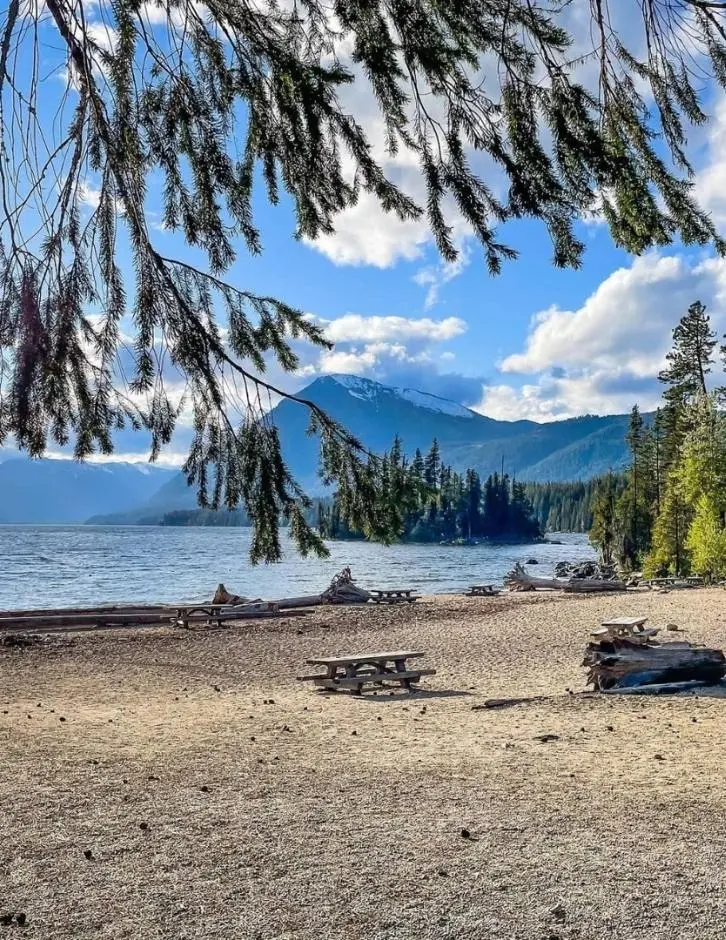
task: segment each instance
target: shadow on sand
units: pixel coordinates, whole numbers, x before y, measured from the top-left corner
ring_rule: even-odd
[[[472,692],[457,690],[432,690],[381,689],[365,692],[360,695],[355,695],[346,690],[321,689],[319,694],[333,696],[345,695],[360,702],[373,703],[384,703],[392,701],[413,700],[418,701],[436,698],[454,698],[471,696]]]

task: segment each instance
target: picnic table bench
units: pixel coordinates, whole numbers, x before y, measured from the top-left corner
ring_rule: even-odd
[[[312,680],[318,688],[329,690],[349,689],[355,694],[361,695],[363,686],[367,684],[381,684],[392,680],[408,690],[425,675],[435,675],[436,670],[413,667],[406,661],[422,657],[426,654],[420,651],[394,651],[354,654],[338,657],[317,657],[306,660],[306,664],[324,667],[326,671],[324,675],[311,675],[299,676],[299,680]]]
[[[482,584],[480,585],[471,585],[465,596],[475,597],[482,596],[497,596],[501,591],[492,584]]]
[[[603,639],[608,636],[612,638],[622,638],[639,641],[651,639],[659,633],[658,628],[645,629],[644,625],[648,617],[619,617],[602,622],[601,628],[591,634],[594,638]]]
[[[419,596],[414,594],[413,589],[374,589],[370,591],[372,601],[378,604],[385,603],[389,604],[398,603],[412,603],[416,601]]]

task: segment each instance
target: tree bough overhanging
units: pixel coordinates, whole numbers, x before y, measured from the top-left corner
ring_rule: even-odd
[[[629,47],[602,0],[591,0],[588,44],[572,36],[574,4],[507,0],[302,0],[291,3],[247,0],[101,0],[10,0],[0,24],[0,436],[39,457],[51,443],[73,446],[77,458],[113,451],[114,433],[127,426],[150,431],[152,458],[168,444],[183,413],[195,434],[185,468],[204,505],[244,506],[254,523],[253,559],[274,559],[280,556],[279,525],[285,518],[301,551],[324,552],[319,536],[305,521],[306,498],[286,467],[268,405],[281,390],[261,377],[271,360],[287,372],[297,369],[296,340],[327,346],[321,327],[287,303],[237,287],[228,273],[241,246],[255,254],[263,249],[252,206],[256,186],[275,204],[284,189],[294,204],[297,239],[332,234],[337,215],[365,194],[402,220],[425,219],[445,260],[456,259],[455,218],[478,238],[491,273],[516,254],[497,234],[503,222],[527,216],[543,221],[551,238],[556,266],[578,266],[583,252],[574,224],[588,213],[601,212],[618,244],[635,253],[676,240],[725,248],[710,219],[693,198],[685,128],[706,121],[700,104],[704,75],[726,87],[726,37],[722,5],[686,0],[654,0],[633,6],[637,36]],[[381,463],[313,403],[301,402],[311,410],[311,433],[320,434],[322,476],[338,489],[340,505],[355,527],[375,538],[390,539],[397,521],[383,512]],[[376,151],[349,95],[364,87],[372,97],[388,157],[405,150],[418,162],[423,197],[416,201],[385,172],[386,153]],[[180,232],[189,247],[182,257],[169,257],[158,248],[157,227]],[[151,191],[162,203],[159,218],[149,207]],[[48,74],[48,63],[61,45],[62,57]],[[65,88],[52,72],[65,68]]]

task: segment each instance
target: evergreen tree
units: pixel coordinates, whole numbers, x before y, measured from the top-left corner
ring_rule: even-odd
[[[593,511],[593,523],[590,535],[590,540],[599,551],[602,561],[606,564],[611,564],[615,562],[618,551],[617,506],[617,484],[615,475],[611,471],[599,483],[594,502]]]
[[[431,489],[435,488],[439,485],[440,481],[441,464],[440,457],[440,450],[438,442],[436,438],[434,438],[432,445],[424,461],[424,481]]]
[[[701,400],[693,428],[684,445],[679,477],[681,494],[692,515],[685,547],[690,555],[692,571],[712,579],[726,576],[726,419],[718,409],[716,399]]]
[[[666,478],[660,512],[653,527],[651,548],[645,560],[643,571],[648,578],[668,575],[686,576],[690,570],[690,555],[687,543],[688,532],[692,519],[692,513],[683,498],[679,476],[679,468],[674,465],[670,470]]]
[[[396,522],[381,511],[380,470],[354,439],[311,402],[298,399],[262,377],[268,357],[288,373],[298,366],[293,340],[329,345],[318,324],[280,300],[252,292],[226,278],[241,250],[260,253],[263,243],[255,222],[256,186],[276,205],[284,188],[295,213],[295,237],[312,240],[333,233],[337,216],[365,196],[403,221],[426,219],[444,261],[457,259],[450,203],[475,236],[492,274],[516,254],[497,233],[502,223],[527,216],[542,222],[552,242],[554,265],[577,267],[585,250],[575,224],[598,207],[617,245],[635,253],[674,241],[725,248],[709,216],[694,201],[685,128],[707,120],[699,104],[712,90],[691,67],[691,48],[720,87],[726,87],[726,42],[717,3],[631,4],[638,27],[620,36],[596,3],[590,8],[593,47],[571,56],[570,7],[531,0],[497,3],[361,0],[259,4],[254,0],[92,3],[88,0],[7,1],[0,24],[0,92],[5,119],[0,126],[0,176],[4,196],[0,225],[0,374],[0,445],[8,438],[35,457],[53,443],[73,446],[77,458],[113,451],[115,431],[146,428],[153,458],[170,442],[184,403],[193,413],[194,436],[184,470],[202,505],[243,506],[253,522],[252,560],[279,558],[279,525],[285,519],[301,552],[325,552],[308,521],[309,505],[282,459],[277,429],[261,417],[272,394],[290,398],[311,413],[311,431],[320,437],[322,478],[339,489],[339,510],[376,538],[388,539]],[[389,156],[401,151],[420,168],[425,193],[419,205],[388,176],[344,90],[353,84],[357,102],[369,95]],[[155,233],[159,225],[182,236],[191,250],[165,255]],[[489,158],[507,183],[496,187],[479,173]],[[598,90],[583,87],[583,60],[596,64]],[[37,67],[67,76],[67,86],[39,81]],[[486,83],[478,75],[481,62],[491,63]],[[162,371],[172,362],[174,382]],[[149,205],[158,192],[161,210]]]
[[[481,507],[483,491],[479,475],[476,471],[469,469],[466,474],[465,483],[465,511],[464,515],[466,526],[465,536],[469,538],[481,535],[482,529]]]
[[[706,468],[703,462],[698,463],[699,471],[693,470],[696,439],[700,446],[712,447],[713,441],[713,412],[707,388],[707,377],[711,371],[716,338],[704,306],[695,301],[673,331],[673,350],[666,356],[668,364],[658,377],[665,384],[664,403],[655,433],[660,435],[658,473],[665,484],[657,486],[657,516],[653,525],[651,549],[645,561],[645,570],[651,574],[669,572],[678,575],[687,574],[690,569],[692,540],[689,533],[695,511],[700,506],[701,516],[698,528],[702,533],[708,530],[707,516],[714,507],[715,491],[705,503],[700,500],[700,488],[705,479]],[[683,482],[695,476],[700,478],[696,488],[691,490]]]
[[[662,434],[662,460],[664,478],[672,463],[676,460],[685,436],[692,426],[693,409],[701,399],[708,396],[706,380],[711,371],[716,338],[704,305],[698,301],[692,304],[673,331],[673,349],[666,355],[667,367],[659,373],[658,379],[667,386],[663,394],[664,403],[660,419]]]

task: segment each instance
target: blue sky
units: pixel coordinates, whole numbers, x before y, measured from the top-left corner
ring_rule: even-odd
[[[238,287],[282,298],[320,321],[336,345],[331,353],[300,347],[301,367],[296,375],[283,375],[272,365],[271,379],[293,392],[323,374],[344,372],[368,376],[388,384],[408,386],[452,398],[495,418],[549,420],[585,413],[623,412],[636,401],[645,409],[653,408],[660,394],[655,376],[669,347],[672,328],[694,299],[705,301],[720,334],[726,332],[726,262],[715,259],[709,250],[687,250],[678,245],[636,259],[615,248],[605,226],[594,219],[580,226],[587,248],[581,270],[556,270],[551,263],[551,247],[543,226],[529,220],[504,227],[501,238],[520,252],[520,259],[506,264],[500,277],[490,277],[477,245],[455,213],[450,217],[461,253],[459,263],[445,266],[439,258],[425,222],[404,223],[385,213],[365,194],[356,206],[339,215],[335,233],[311,244],[294,240],[295,222],[289,200],[270,207],[260,185],[254,206],[264,248],[262,256],[250,257],[240,239],[238,258],[226,278]],[[716,95],[709,103],[712,123],[692,138],[691,152],[698,172],[695,181],[697,195],[722,228],[726,228],[726,99]],[[362,118],[385,169],[415,198],[424,190],[416,164],[405,152],[391,159],[378,147],[380,128],[365,85],[351,85],[349,105]],[[166,231],[153,220],[161,217],[151,188],[149,207],[154,239],[164,254],[197,259],[178,234]],[[43,66],[62,93],[64,69],[60,45],[48,24]],[[103,7],[90,5],[99,42],[113,44],[113,30],[102,26]],[[97,182],[89,173],[85,197],[90,211]],[[120,455],[143,451],[125,436]],[[158,23],[159,9],[147,4],[145,14]]]

